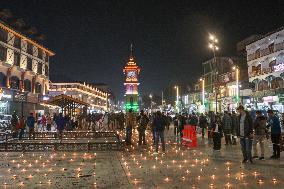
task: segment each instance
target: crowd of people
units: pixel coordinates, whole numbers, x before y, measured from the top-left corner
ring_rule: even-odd
[[[98,131],[115,130],[120,129],[120,130],[124,129],[125,115],[121,112],[116,114],[114,113],[96,113],[84,115],[69,116],[68,114],[63,116],[63,113],[55,113],[51,115],[47,114],[40,115],[39,113],[32,113],[28,116],[18,116],[16,111],[14,111],[11,118],[10,123],[10,127],[13,138],[19,138],[20,141],[26,131],[29,135],[29,139],[34,138],[34,132],[44,132],[53,131],[58,132],[60,136],[64,130],[67,131],[85,130]]]
[[[164,132],[167,128],[168,131],[172,120],[170,116],[159,111],[156,112],[152,114],[147,115],[142,109],[137,117],[134,113],[132,109],[130,109],[126,116],[126,123],[125,121],[126,129],[126,145],[131,145],[132,137],[132,131],[137,125],[138,137],[138,145],[146,145],[145,133],[147,128],[152,131],[152,141],[155,146],[155,150],[154,154],[158,154],[159,141],[161,141],[163,154],[164,152],[165,154],[165,143]]]
[[[203,114],[202,112],[198,117],[195,113],[188,115],[186,113],[182,114],[177,114],[174,118],[174,134],[182,136],[182,132],[186,123],[196,127],[203,139],[205,135],[207,130],[209,142],[213,140],[213,149],[220,152],[222,141],[223,136],[225,140],[225,145],[237,145],[237,138],[239,138],[240,143],[243,156],[243,163],[248,162],[252,163],[254,158],[264,159],[264,141],[268,139],[270,133],[270,138],[273,145],[273,155],[269,158],[276,159],[280,159],[280,151],[281,143],[280,145],[281,135],[281,125],[280,121],[278,117],[273,110],[268,110],[267,115],[263,115],[263,111],[256,111],[256,115],[254,119],[251,114],[247,111],[240,105],[237,109],[237,114],[235,111],[231,112],[226,111],[222,114],[211,112]],[[258,150],[257,143],[260,147],[260,155],[258,154]],[[251,153],[253,148],[253,154]]]
[[[273,145],[273,150],[272,159],[280,159],[280,154],[281,124],[279,119],[273,110],[267,110],[267,115],[264,115],[262,111],[256,111],[256,115],[254,119],[249,112],[245,110],[243,106],[239,106],[236,113],[235,111],[230,112],[226,111],[221,114],[212,112],[197,114],[193,112],[191,114],[183,113],[176,114],[173,118],[167,114],[159,111],[149,114],[141,110],[138,116],[131,108],[127,114],[121,113],[103,113],[89,114],[85,116],[79,115],[71,117],[67,115],[63,116],[62,113],[50,115],[42,115],[30,113],[26,118],[23,116],[19,118],[14,111],[11,120],[11,129],[14,138],[18,137],[21,140],[26,130],[28,130],[29,138],[34,138],[34,133],[38,131],[57,131],[61,137],[63,130],[71,131],[76,130],[108,131],[121,130],[125,129],[126,133],[126,137],[125,141],[127,145],[131,145],[132,139],[132,133],[133,129],[137,129],[138,133],[138,145],[146,145],[146,130],[151,131],[153,144],[155,147],[155,154],[158,154],[159,141],[161,141],[163,154],[165,151],[165,142],[164,131],[169,129],[170,124],[173,123],[174,128],[173,131],[179,142],[182,142],[184,126],[188,124],[196,127],[197,132],[200,133],[203,139],[207,135],[209,143],[213,143],[213,150],[220,151],[222,142],[222,138],[224,138],[225,145],[236,145],[239,139],[243,156],[243,163],[248,162],[252,163],[254,158],[264,159],[265,141],[270,138]],[[260,155],[258,152],[258,143],[260,147]]]
[[[188,124],[196,127],[197,132],[200,133],[203,139],[207,135],[209,143],[213,143],[213,150],[217,151],[221,151],[222,138],[224,138],[225,145],[237,145],[237,141],[239,141],[243,157],[243,163],[253,163],[253,159],[257,158],[264,161],[264,154],[265,146],[264,142],[270,138],[273,146],[273,153],[270,158],[273,159],[279,159],[280,157],[281,124],[279,119],[273,110],[268,110],[265,116],[262,111],[256,111],[256,116],[254,117],[240,105],[237,109],[237,112],[233,111],[231,112],[225,111],[223,114],[211,112],[197,115],[194,112],[190,114],[182,113],[176,114],[171,120],[171,117],[159,111],[148,115],[142,110],[139,116],[135,116],[132,110],[129,110],[126,117],[126,144],[131,145],[132,130],[137,126],[138,136],[138,145],[146,145],[145,136],[145,132],[147,128],[152,131],[153,141],[155,148],[154,154],[158,153],[159,140],[160,142],[161,140],[163,153],[165,153],[165,145],[164,132],[169,126],[171,122],[173,122],[174,130],[174,134],[180,142],[182,142],[184,126]],[[258,152],[258,143],[260,148],[260,155]]]

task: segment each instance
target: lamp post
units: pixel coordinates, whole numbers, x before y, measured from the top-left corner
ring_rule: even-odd
[[[164,102],[164,98],[163,91],[161,92],[162,96],[162,100],[161,98],[162,102],[161,100],[162,106],[163,108]]]
[[[234,65],[233,70],[236,70],[236,86],[237,94],[236,92],[237,106],[239,103],[239,69],[236,65],[235,67]]]
[[[217,47],[218,41],[218,40],[215,35],[211,34],[209,36],[209,48],[212,49],[214,58],[213,59],[213,63],[215,64],[215,68],[214,72],[215,76],[215,82],[217,82],[217,72],[216,57],[216,51],[220,50],[219,49],[218,45]],[[217,95],[217,88],[215,85],[215,111],[217,114],[218,108],[217,102],[218,104],[217,100],[218,102]]]
[[[152,98],[153,98],[152,94],[149,95],[150,101],[150,108],[152,114]]]
[[[178,114],[179,112],[179,105],[178,107],[179,103],[179,87],[177,86],[175,86],[176,92],[176,107]]]
[[[204,107],[205,101],[205,79],[204,78],[200,78],[200,80],[202,83],[202,104]]]

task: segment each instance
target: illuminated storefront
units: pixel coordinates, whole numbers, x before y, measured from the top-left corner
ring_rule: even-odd
[[[246,46],[247,55],[247,59],[249,78],[254,91],[252,95],[254,104],[254,108],[263,110],[272,109],[278,110],[279,112],[283,112],[284,75],[284,28],[269,33],[262,38]]]

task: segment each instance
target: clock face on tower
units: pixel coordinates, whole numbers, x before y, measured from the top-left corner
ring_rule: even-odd
[[[127,77],[132,77],[130,78],[136,77],[136,72],[134,71],[130,71],[127,73]]]

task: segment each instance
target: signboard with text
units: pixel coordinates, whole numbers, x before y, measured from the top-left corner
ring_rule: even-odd
[[[27,93],[21,92],[14,92],[14,101],[22,102],[26,102],[27,100]]]

